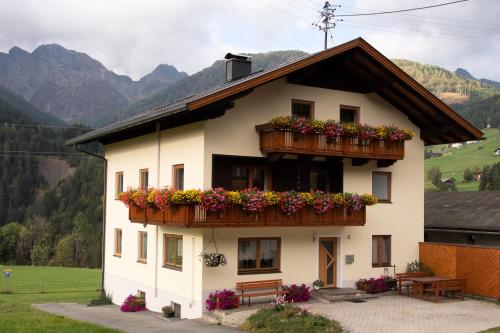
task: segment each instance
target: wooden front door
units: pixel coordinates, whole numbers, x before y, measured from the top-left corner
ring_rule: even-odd
[[[323,282],[325,287],[336,287],[337,283],[336,279],[337,271],[337,260],[336,256],[337,250],[337,239],[333,237],[331,238],[319,238],[319,279]]]

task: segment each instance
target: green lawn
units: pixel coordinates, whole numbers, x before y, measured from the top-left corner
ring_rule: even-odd
[[[96,298],[99,294],[98,289],[101,271],[90,269],[49,267],[0,266],[1,279],[0,290],[5,290],[5,280],[2,275],[5,268],[12,268],[12,276],[7,283],[13,294],[0,294],[0,332],[41,332],[100,332],[119,332],[98,326],[76,321],[32,309],[31,304],[38,303],[61,302],[88,303],[90,299]],[[43,284],[44,293],[40,292]]]
[[[467,183],[463,181],[463,171],[468,168],[472,170],[476,168],[482,169],[485,165],[500,162],[500,155],[494,155],[494,150],[500,147],[500,129],[486,129],[482,131],[485,133],[486,140],[479,143],[466,145],[464,148],[450,148],[446,145],[440,145],[429,147],[435,152],[441,152],[444,156],[425,160],[425,177],[427,177],[427,171],[431,168],[436,166],[439,167],[442,173],[442,177],[447,178],[452,177],[457,180],[457,187],[458,191],[477,191],[479,187],[479,182],[474,181]],[[425,189],[430,190],[435,188],[430,181],[425,178]]]

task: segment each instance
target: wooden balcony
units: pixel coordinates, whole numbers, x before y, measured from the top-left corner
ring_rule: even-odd
[[[332,141],[328,140],[324,134],[296,134],[289,131],[273,129],[270,124],[256,125],[256,129],[260,134],[260,150],[266,154],[276,153],[285,154],[297,154],[329,157],[329,156],[368,160],[372,159],[377,160],[402,160],[404,157],[404,141],[397,142],[386,140],[361,140],[357,138],[350,138],[338,137]]]
[[[358,211],[354,211],[347,209],[332,209],[323,214],[317,214],[312,207],[304,207],[294,215],[290,216],[281,213],[278,207],[267,207],[263,212],[256,214],[250,214],[246,212],[240,207],[229,207],[217,213],[207,211],[200,206],[188,205],[176,205],[178,206],[169,207],[163,212],[159,210],[150,208],[140,209],[129,207],[129,218],[131,222],[135,223],[193,228],[232,227],[283,227],[306,226],[361,226],[365,224],[366,220],[366,210],[364,206]]]

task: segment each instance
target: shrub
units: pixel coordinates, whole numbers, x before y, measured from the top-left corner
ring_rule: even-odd
[[[310,293],[310,288],[303,284],[299,286],[295,284],[293,284],[289,286],[285,286],[284,289],[288,291],[288,292],[285,297],[286,301],[295,303],[300,302],[304,302],[309,300],[311,296]]]
[[[210,293],[206,300],[207,310],[210,311],[214,311],[217,307],[217,299],[219,302],[219,309],[228,309],[236,307],[239,305],[239,297],[234,293],[236,292],[229,290],[225,289],[221,291],[217,291],[213,293]]]
[[[355,285],[358,290],[361,290],[371,294],[379,293],[387,291],[389,288],[387,281],[389,278],[385,276],[380,276],[379,278],[361,279],[357,281]]]
[[[112,299],[112,294],[110,293],[101,293],[99,297],[100,298],[93,299],[89,302],[88,306],[96,306],[113,304]]]
[[[406,270],[406,272],[410,273],[411,272],[427,272],[431,274],[433,274],[433,273],[430,267],[429,267],[422,262],[417,260],[407,263]]]
[[[134,295],[130,294],[124,301],[119,309],[123,312],[134,312],[146,310],[145,300],[144,299]]]

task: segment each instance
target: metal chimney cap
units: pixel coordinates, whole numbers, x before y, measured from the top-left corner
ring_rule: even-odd
[[[227,60],[232,60],[232,59],[244,61],[251,61],[251,57],[249,56],[239,54],[227,53],[224,58]]]

